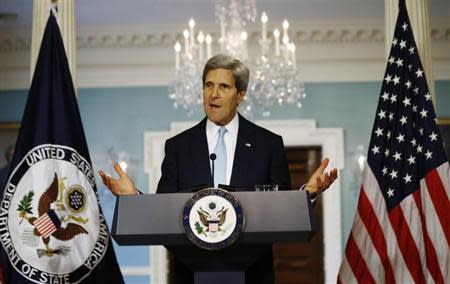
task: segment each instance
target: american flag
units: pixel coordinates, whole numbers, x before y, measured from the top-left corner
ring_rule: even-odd
[[[442,143],[435,113],[422,66],[413,36],[404,0],[399,0],[399,11],[393,40],[381,91],[370,143],[366,169],[351,233],[348,239],[337,282],[346,283],[450,283],[450,177],[449,166]]]

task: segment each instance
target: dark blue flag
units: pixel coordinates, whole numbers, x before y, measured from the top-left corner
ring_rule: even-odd
[[[99,205],[93,171],[77,103],[73,84],[59,28],[54,15],[50,14],[44,34],[15,149],[5,188],[1,193],[0,226],[0,236],[1,242],[0,253],[5,283],[124,283],[112,246],[108,228]]]

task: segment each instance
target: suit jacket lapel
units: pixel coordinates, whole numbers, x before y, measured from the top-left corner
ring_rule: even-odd
[[[249,162],[252,158],[253,148],[253,143],[252,139],[251,130],[249,123],[246,119],[239,114],[239,127],[237,139],[233,165],[232,174],[230,181],[230,185],[233,186],[238,187],[245,183],[247,170]]]
[[[190,140],[190,151],[192,159],[192,163],[197,169],[191,172],[195,173],[195,174],[199,175],[199,180],[205,181],[209,186],[213,186],[210,164],[208,147],[206,135],[206,117],[196,126],[192,136]],[[193,186],[199,186],[199,184]]]

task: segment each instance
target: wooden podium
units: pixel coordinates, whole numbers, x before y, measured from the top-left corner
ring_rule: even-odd
[[[221,284],[230,283],[236,284],[245,283],[245,270],[258,256],[258,245],[270,245],[275,242],[308,241],[314,236],[315,228],[311,206],[308,194],[302,191],[273,191],[269,192],[234,192],[243,209],[245,221],[243,229],[239,238],[233,245],[225,249],[212,251],[199,248],[190,242],[184,232],[182,221],[182,212],[186,202],[195,194],[193,193],[153,194],[121,196],[117,197],[112,229],[112,236],[119,245],[164,245],[170,250],[193,271],[196,284],[213,283]]]

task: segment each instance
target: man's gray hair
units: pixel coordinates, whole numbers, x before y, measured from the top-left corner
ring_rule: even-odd
[[[213,70],[220,69],[224,69],[231,70],[235,81],[235,86],[238,92],[244,91],[244,93],[247,89],[249,78],[250,71],[242,62],[235,58],[223,54],[219,54],[210,58],[207,62],[204,68],[203,72],[202,81],[203,85],[205,84],[206,76],[208,72]]]

